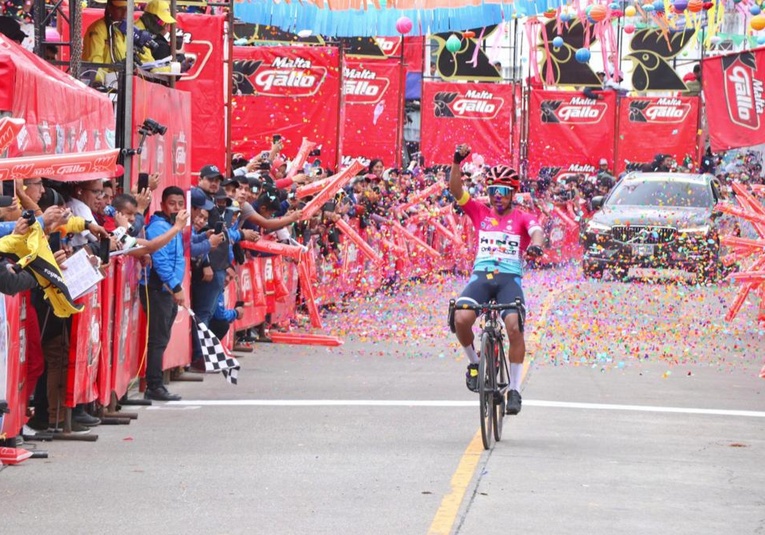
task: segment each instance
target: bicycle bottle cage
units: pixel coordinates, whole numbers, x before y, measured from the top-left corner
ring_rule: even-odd
[[[451,332],[456,334],[455,315],[455,300],[451,299],[449,302],[448,323]]]

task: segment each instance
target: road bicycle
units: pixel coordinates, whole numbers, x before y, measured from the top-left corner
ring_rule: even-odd
[[[511,304],[499,304],[494,301],[477,305],[465,304],[456,305],[455,300],[449,300],[449,323],[451,330],[455,333],[454,314],[455,310],[472,310],[482,318],[480,341],[478,384],[481,432],[484,449],[490,449],[492,444],[492,434],[497,443],[501,440],[509,382],[509,372],[507,359],[505,358],[503,322],[499,314],[506,310],[513,310],[518,314],[521,332],[525,316],[525,309],[520,299]]]

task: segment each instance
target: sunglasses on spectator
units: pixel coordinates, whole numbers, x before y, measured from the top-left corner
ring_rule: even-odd
[[[488,192],[490,196],[494,196],[499,195],[504,197],[512,193],[514,190],[513,188],[506,186],[488,186]]]

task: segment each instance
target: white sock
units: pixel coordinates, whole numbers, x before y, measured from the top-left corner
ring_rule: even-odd
[[[509,388],[511,390],[515,390],[520,392],[522,378],[523,364],[521,363],[509,363],[509,373],[510,377]]]
[[[479,363],[479,358],[474,349],[472,345],[468,346],[463,347],[463,351],[464,351],[468,359],[471,364],[475,364]]]

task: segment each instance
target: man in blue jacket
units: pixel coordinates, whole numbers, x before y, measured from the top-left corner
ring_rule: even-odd
[[[170,393],[163,384],[162,364],[164,352],[169,342],[173,325],[178,311],[178,306],[185,306],[184,292],[181,285],[186,271],[186,263],[182,236],[179,232],[168,244],[151,255],[152,267],[143,271],[140,282],[139,294],[142,306],[148,318],[148,348],[146,370],[147,389],[144,398],[162,401],[180,401],[181,396]],[[161,212],[154,213],[146,230],[146,238],[150,240],[168,231],[173,225],[178,214],[184,210],[185,196],[183,190],[174,185],[163,189],[161,205]]]

